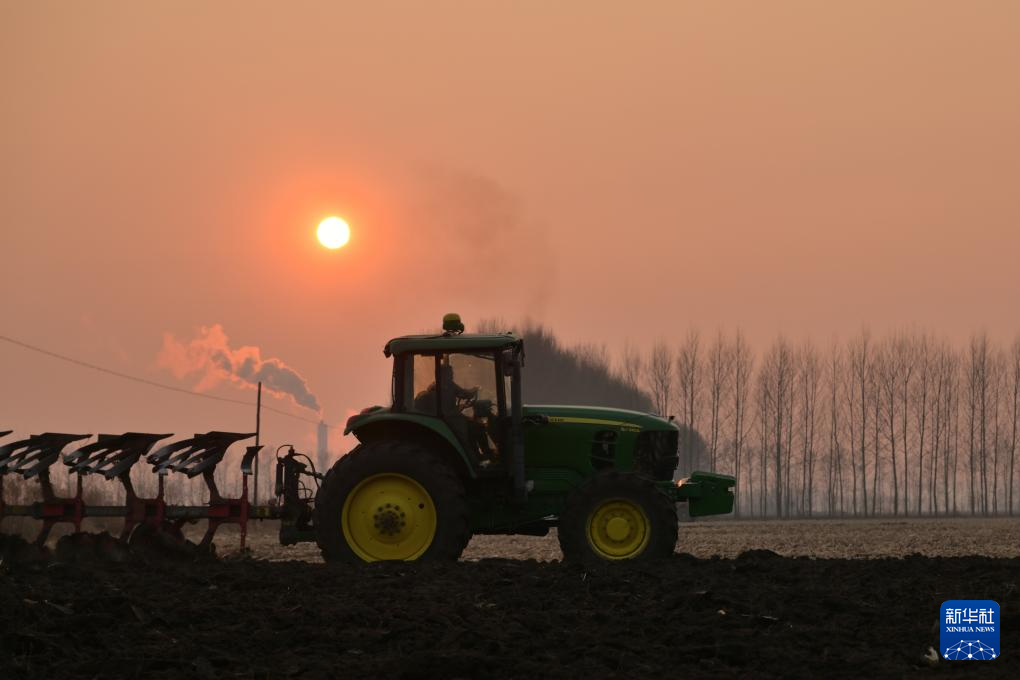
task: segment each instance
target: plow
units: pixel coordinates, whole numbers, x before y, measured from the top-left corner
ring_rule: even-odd
[[[678,472],[679,430],[671,417],[606,407],[523,404],[524,341],[512,333],[466,334],[458,315],[445,315],[442,333],[393,337],[382,351],[392,362],[392,400],[388,406],[369,406],[348,419],[344,431],[359,442],[327,471],[317,472],[309,457],[286,445],[277,449],[273,499],[258,504],[259,410],[254,433],[212,431],[180,439],[161,433],[85,434],[43,433],[5,443],[11,432],[0,434],[0,523],[9,518],[30,518],[42,522],[34,543],[43,547],[56,524],[71,524],[78,536],[86,518],[122,518],[119,541],[127,545],[152,538],[182,542],[184,525],[206,521],[206,530],[197,547],[208,551],[221,525],[237,525],[243,550],[252,520],[279,520],[281,545],[314,540],[326,561],[457,560],[473,534],[545,535],[555,527],[565,559],[583,561],[647,560],[672,555],[678,539],[678,505],[692,518],[732,512],[734,477],[710,471]],[[240,496],[225,496],[217,487],[215,472],[232,446],[242,446]],[[201,505],[176,505],[165,500],[170,476],[204,480],[206,499]],[[86,502],[83,483],[90,476],[122,485],[124,504],[106,505]],[[6,504],[3,486],[11,479],[39,483],[39,500],[32,503]],[[158,480],[154,497],[140,496],[131,480],[133,468],[147,464]],[[50,471],[59,464],[65,467],[76,491],[62,496],[55,491]]]
[[[175,435],[146,433],[100,434],[91,443],[91,434],[44,433],[3,444],[12,431],[0,432],[0,532],[6,518],[29,518],[41,522],[33,543],[44,547],[54,525],[69,524],[80,534],[85,518],[123,519],[119,540],[128,545],[154,536],[184,542],[183,525],[205,520],[207,528],[197,548],[209,550],[218,528],[226,524],[239,527],[241,550],[245,549],[249,522],[256,518],[282,520],[280,540],[293,542],[299,523],[308,524],[311,498],[298,476],[322,477],[297,459],[302,456],[290,448],[286,455],[277,459],[276,498],[264,506],[251,502],[249,480],[262,445],[248,445],[241,459],[241,494],[235,498],[222,495],[217,487],[214,472],[232,446],[256,438],[258,434],[214,431],[160,445]],[[177,505],[166,502],[166,479],[172,474],[203,478],[208,500],[201,505]],[[123,505],[102,505],[85,502],[83,480],[91,475],[122,486],[124,497]],[[8,504],[4,496],[8,478],[38,482],[39,500],[29,504]],[[148,465],[158,481],[156,496],[144,497],[137,493],[130,473],[138,465]],[[54,488],[51,469],[60,462],[74,481],[74,496],[60,496]]]

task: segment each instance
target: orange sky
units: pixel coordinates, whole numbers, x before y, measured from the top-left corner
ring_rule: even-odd
[[[332,422],[351,409],[384,400],[389,386],[381,346],[389,336],[435,326],[442,313],[541,319],[567,339],[648,345],[657,338],[678,339],[688,329],[742,328],[758,344],[780,333],[824,341],[867,324],[877,331],[917,325],[960,339],[976,328],[1009,338],[1020,329],[1017,302],[1020,285],[1020,5],[1014,2],[874,2],[155,3],[4,3],[0,8],[0,333],[152,380],[193,386],[156,365],[165,332],[185,340],[218,323],[233,342],[280,359],[304,375]],[[0,345],[0,430],[241,429],[252,419],[244,409],[158,392]],[[355,233],[347,248],[329,253],[314,242],[315,225],[328,213],[347,217]],[[309,436],[307,427],[272,416],[265,422],[273,441]],[[248,398],[238,387],[223,382],[213,393]]]

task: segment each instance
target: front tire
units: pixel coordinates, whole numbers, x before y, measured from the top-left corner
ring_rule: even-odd
[[[468,511],[464,486],[454,471],[432,451],[414,442],[398,441],[365,443],[339,459],[327,475],[316,498],[315,521],[318,544],[326,561],[361,562],[401,560],[458,560],[470,537]]]
[[[594,476],[572,492],[568,499],[559,523],[559,541],[565,560],[583,562],[662,559],[673,554],[677,539],[677,517],[673,503],[657,489],[652,481],[640,475],[611,471]]]

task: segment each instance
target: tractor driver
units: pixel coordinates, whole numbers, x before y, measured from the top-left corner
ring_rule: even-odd
[[[441,415],[445,417],[457,416],[464,417],[457,405],[457,400],[465,400],[476,398],[479,390],[477,386],[470,389],[461,388],[454,380],[452,367],[445,358],[439,368],[442,385],[442,402]],[[414,397],[414,410],[424,413],[436,413],[437,387],[434,380],[427,388]]]

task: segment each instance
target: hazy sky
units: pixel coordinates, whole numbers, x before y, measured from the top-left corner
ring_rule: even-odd
[[[302,375],[332,423],[352,409],[386,400],[389,370],[380,348],[393,335],[435,327],[444,311],[459,311],[469,324],[481,317],[540,319],[569,341],[677,341],[687,329],[741,328],[758,344],[782,332],[793,338],[847,336],[867,322],[876,332],[916,325],[959,339],[978,328],[1006,338],[1020,330],[1020,3],[970,1],[641,2],[55,3],[3,1],[0,11],[0,334],[150,379],[193,388],[203,376],[170,369],[159,355],[166,342],[180,349],[217,325],[233,349],[252,346]],[[134,385],[0,343],[0,430],[196,430],[248,428],[250,411]],[[352,224],[351,244],[333,253],[316,245],[314,226],[332,213]],[[269,414],[264,421],[270,440],[310,440],[310,427]],[[251,393],[226,380],[202,386],[223,397],[249,398]],[[272,398],[268,403],[313,418],[312,412]]]

